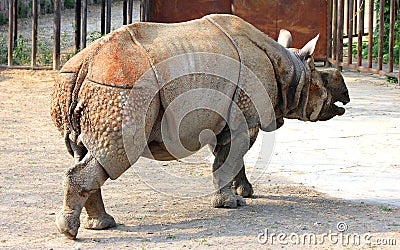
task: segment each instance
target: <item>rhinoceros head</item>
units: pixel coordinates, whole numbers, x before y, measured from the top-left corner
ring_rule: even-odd
[[[350,101],[349,94],[342,75],[337,69],[316,69],[312,55],[319,37],[319,35],[307,43],[303,48],[299,49],[290,48],[289,50],[292,51],[305,67],[309,77],[306,78],[302,94],[308,92],[306,100],[300,100],[299,105],[300,108],[294,110],[288,113],[285,117],[311,121],[323,121],[328,120],[338,115],[342,115],[345,113],[345,109],[336,105],[335,103],[340,102],[345,105]],[[292,39],[290,34],[291,33],[285,30],[280,32],[278,42],[285,47],[289,47]]]

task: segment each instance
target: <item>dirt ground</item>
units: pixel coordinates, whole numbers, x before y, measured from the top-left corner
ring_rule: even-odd
[[[53,77],[58,72],[48,71],[34,71],[2,70],[0,76],[0,249],[156,249],[160,248],[193,249],[273,249],[277,248],[360,249],[395,249],[400,247],[400,208],[365,202],[342,200],[318,192],[313,188],[294,183],[272,173],[265,174],[255,187],[255,197],[246,199],[248,205],[237,209],[215,209],[210,206],[210,197],[188,199],[174,198],[158,192],[149,187],[137,176],[132,168],[115,181],[109,181],[104,185],[103,194],[107,210],[116,220],[119,226],[105,231],[92,231],[81,228],[76,241],[69,240],[59,233],[54,225],[55,215],[62,205],[62,186],[63,173],[73,163],[72,158],[68,155],[62,138],[53,125],[49,113],[49,104]],[[194,171],[197,166],[175,162],[168,162],[166,167],[180,167],[184,171]],[[318,242],[302,243],[301,238],[305,236],[316,235]],[[347,223],[348,229],[341,233],[337,230],[337,224],[341,222]],[[361,77],[368,84],[380,84],[382,81]],[[361,236],[361,245],[351,241],[349,236]],[[265,245],[259,242],[265,240],[265,229],[268,229],[268,241]],[[328,126],[329,122],[320,122],[321,126]],[[388,88],[388,91],[400,91],[396,88]],[[365,106],[366,111],[370,102],[366,99]],[[136,164],[146,164],[146,160],[141,160]],[[349,89],[355,87],[349,82]],[[296,148],[296,140],[292,146]]]

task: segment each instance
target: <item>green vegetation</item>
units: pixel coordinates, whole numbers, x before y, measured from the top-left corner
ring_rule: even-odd
[[[380,209],[384,211],[388,212],[392,211],[392,207],[391,209],[389,206],[381,205],[383,206],[379,206],[379,210]]]
[[[15,46],[12,54],[13,56],[13,64],[18,65],[25,65],[30,64],[31,49],[29,45],[28,46],[29,40],[25,38],[21,35],[19,35]]]
[[[176,239],[176,236],[169,234],[167,234],[166,237],[166,239]]]
[[[13,65],[30,65],[31,61],[31,44],[30,39],[26,38],[21,35],[19,35],[14,48],[13,53]],[[37,58],[37,63],[40,65],[50,65],[52,62],[52,46],[44,42],[38,41],[37,46],[38,51]],[[0,58],[0,64],[7,64],[7,56],[8,52],[7,47],[7,42],[5,37],[0,37],[0,55],[2,55]]]
[[[390,0],[385,0],[384,15],[384,33],[383,56],[383,62],[387,64],[389,57],[389,44],[390,22]],[[399,59],[398,54],[399,56],[400,42],[400,20],[398,17],[394,23],[394,62],[395,64],[399,63]],[[372,54],[373,58],[378,58],[379,29],[379,25],[376,25],[373,35]],[[363,41],[362,46],[362,58],[367,58],[368,54],[368,43]],[[357,43],[353,43],[352,50],[352,55],[357,55]],[[380,19],[379,12],[380,5],[379,1],[375,0],[376,11],[378,11],[378,20]],[[399,6],[396,6],[395,13],[399,13]]]
[[[74,5],[75,1],[73,0],[64,0],[64,8],[69,9],[75,8],[74,7]]]
[[[390,20],[390,0],[385,0],[384,15],[383,19],[384,23],[384,36],[383,57],[383,61],[386,62],[388,61],[389,51],[389,42]],[[394,27],[394,55],[399,55],[400,39],[400,18],[395,18]],[[373,56],[378,57],[378,41],[379,25],[375,29],[374,33],[373,52]],[[375,1],[376,10],[379,11],[380,5],[380,1],[376,0]],[[397,4],[395,7],[395,17],[397,13],[399,13],[399,7]],[[396,63],[400,62],[398,56],[394,56],[394,62]],[[378,11],[378,19],[381,18]]]
[[[6,14],[4,13],[0,13],[0,25],[4,25],[8,23],[8,18]]]
[[[7,64],[7,53],[8,55],[7,42],[5,35],[4,37],[0,37],[0,64]]]
[[[388,63],[389,59],[389,45],[390,23],[390,0],[385,0],[384,14],[383,18],[384,22],[384,34],[383,41],[384,39],[383,50],[383,55],[382,59],[383,63]],[[399,63],[400,35],[400,18],[396,18],[394,24],[394,36],[393,59],[395,65]],[[379,34],[379,25],[376,25],[374,32],[373,31],[372,57],[377,60],[378,56]],[[368,42],[362,42],[362,58],[365,59],[368,57]],[[358,51],[358,46],[357,42],[353,42],[352,47],[352,53],[355,58]],[[375,0],[375,5],[378,16],[378,22],[380,19],[380,15],[379,11],[380,7],[380,2],[377,0]],[[398,82],[397,78],[387,76],[386,78],[388,82],[394,83]],[[397,4],[395,8],[395,13],[399,13],[399,7]],[[345,46],[349,46],[346,43]]]
[[[87,38],[87,41],[89,44],[102,37],[103,35],[102,36],[101,32],[97,31],[96,31],[89,33],[89,34]]]

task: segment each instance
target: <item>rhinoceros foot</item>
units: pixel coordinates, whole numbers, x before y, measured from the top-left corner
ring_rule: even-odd
[[[110,215],[106,213],[105,214],[99,215],[95,217],[89,217],[91,216],[86,217],[86,219],[84,223],[84,228],[94,230],[100,230],[109,228],[117,226],[116,225],[116,223],[113,217]]]
[[[72,239],[76,239],[76,238],[80,224],[79,215],[79,213],[73,212],[70,213],[68,212],[61,211],[58,215],[57,213],[56,221],[56,225],[60,233],[64,234],[67,238]]]
[[[247,181],[248,182],[236,183],[238,182],[233,182],[232,188],[233,188],[234,193],[240,196],[245,197],[249,197],[253,195],[254,191],[252,185]]]
[[[215,193],[212,198],[212,206],[216,208],[235,208],[238,206],[242,206],[246,205],[246,202],[244,198],[238,195],[233,194],[232,190],[229,188],[223,188]]]

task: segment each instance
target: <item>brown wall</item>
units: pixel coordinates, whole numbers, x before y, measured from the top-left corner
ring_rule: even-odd
[[[314,58],[319,59],[325,59],[327,50],[326,35],[326,18],[327,8],[325,0],[306,0],[302,1],[282,0],[232,0],[232,13],[251,23],[259,29],[276,40],[280,29],[288,29],[292,34],[293,40],[292,47],[300,48],[317,35],[320,34],[320,38],[314,53]]]
[[[293,37],[293,42],[292,46],[299,48],[303,46],[310,40],[318,34],[320,34],[320,38],[314,53],[314,58],[321,60],[325,60],[327,51],[326,36],[326,23],[327,5],[326,0],[304,0],[300,1],[286,0],[199,0],[195,1],[191,0],[173,0],[169,1],[161,0],[150,0],[150,21],[161,22],[180,22],[202,17],[207,14],[214,13],[230,13],[238,16],[251,23],[259,29],[276,40],[280,29],[284,28],[290,31]]]
[[[150,0],[150,20],[156,22],[165,22],[169,23],[174,22],[181,22],[203,17],[205,15],[214,13],[227,14],[231,14],[231,0],[171,0],[167,1],[163,0]]]

